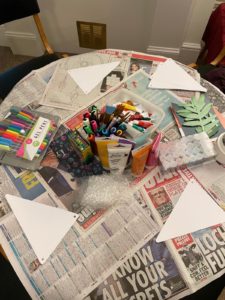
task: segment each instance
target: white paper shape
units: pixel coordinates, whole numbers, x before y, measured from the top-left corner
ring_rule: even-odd
[[[176,205],[161,230],[156,240],[158,242],[164,241],[173,238],[178,237],[190,233],[194,232],[201,229],[207,228],[211,226],[225,222],[225,211],[221,208],[216,203],[202,187],[195,181],[191,180],[187,185]]]
[[[180,90],[197,91],[204,92],[208,91],[203,87],[194,79],[183,69],[176,62],[171,59],[167,59],[166,62],[159,64],[155,72],[152,76],[149,85],[150,88],[161,89],[165,89],[174,90],[172,89]]]
[[[68,70],[68,72],[73,79],[79,86],[83,91],[86,94],[90,93],[104,78],[107,75],[113,70],[120,64],[120,61],[115,61],[117,62],[114,62],[103,64],[85,67]]]
[[[67,232],[74,223],[78,217],[78,215],[74,213],[58,208],[49,206],[25,199],[11,195],[7,195],[5,196],[13,212],[24,232],[28,240],[39,260],[42,265],[45,262],[63,238]]]

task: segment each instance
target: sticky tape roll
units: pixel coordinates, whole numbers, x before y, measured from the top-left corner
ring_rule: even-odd
[[[219,163],[224,164],[225,164],[225,132],[221,134],[218,138],[215,143],[216,159]]]

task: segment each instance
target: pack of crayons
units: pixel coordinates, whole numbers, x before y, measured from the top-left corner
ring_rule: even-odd
[[[52,139],[56,132],[59,118],[51,115],[37,112],[13,106],[10,110],[5,119],[0,121],[0,161],[1,163],[33,170],[38,168],[43,157]]]

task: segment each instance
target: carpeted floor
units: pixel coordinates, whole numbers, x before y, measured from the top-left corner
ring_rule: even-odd
[[[0,73],[3,72],[8,69],[14,66],[24,62],[27,61],[33,57],[28,56],[16,55],[14,55],[9,47],[4,47],[0,46]]]

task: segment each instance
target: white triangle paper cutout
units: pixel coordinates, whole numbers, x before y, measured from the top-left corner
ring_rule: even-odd
[[[24,232],[28,240],[39,260],[42,265],[45,262],[55,249],[59,243],[60,243],[64,236],[77,219],[78,215],[74,213],[58,208],[49,206],[25,199],[18,197],[10,195],[5,195],[6,198],[13,212]]]
[[[104,64],[96,65],[85,67],[68,70],[68,72],[70,75],[83,91],[86,94],[90,93],[104,78],[107,75],[113,70],[120,64],[120,61],[115,61],[117,62],[113,62]]]
[[[161,230],[156,240],[157,242],[161,242],[170,239],[194,232],[201,229],[207,228],[211,226],[225,222],[225,211],[218,206],[215,202],[203,188],[195,181],[191,180],[187,185],[176,205]]]
[[[176,63],[171,59],[167,59],[166,62],[160,64],[157,68],[155,72],[152,76],[149,85],[150,88],[161,89],[165,89],[172,90],[174,89],[179,90],[198,91],[202,92],[206,92],[207,90],[203,87],[184,70]]]

